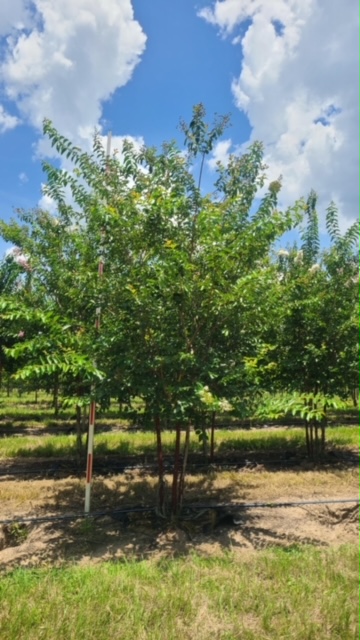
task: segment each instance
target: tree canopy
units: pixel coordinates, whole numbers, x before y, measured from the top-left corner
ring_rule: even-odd
[[[203,437],[208,417],[221,406],[243,412],[253,396],[267,388],[345,394],[356,382],[357,341],[356,318],[357,262],[353,254],[358,231],[355,224],[342,236],[334,203],[328,207],[326,222],[332,246],[321,252],[315,192],[283,211],[277,206],[282,179],[267,183],[261,142],[254,142],[242,156],[231,155],[227,166],[217,162],[213,193],[204,194],[202,186],[204,163],[228,123],[228,117],[217,117],[212,125],[206,124],[204,105],[196,105],[190,124],[180,123],[185,137],[185,153],[174,142],[164,143],[160,150],[144,147],[138,150],[126,139],[120,154],[106,155],[100,135],[95,134],[92,153],[84,152],[58,133],[50,121],[44,120],[44,132],[58,153],[72,161],[73,169],[69,171],[42,163],[48,179],[44,191],[57,206],[55,215],[41,209],[18,211],[18,221],[0,222],[1,237],[15,246],[15,253],[4,260],[0,268],[2,352],[16,364],[15,377],[20,380],[37,380],[42,385],[52,384],[65,397],[85,406],[93,395],[103,408],[114,398],[131,406],[132,399],[141,397],[144,407],[143,421],[156,425],[159,451],[163,424],[195,426]],[[276,249],[283,234],[305,219],[300,248]],[[99,261],[104,265],[103,276],[99,278]],[[101,330],[94,320],[101,315]]]

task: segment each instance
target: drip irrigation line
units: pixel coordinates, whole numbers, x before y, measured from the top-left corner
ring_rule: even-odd
[[[90,518],[94,519],[100,517],[125,514],[130,513],[142,512],[143,513],[155,511],[155,507],[130,507],[124,509],[100,511],[88,514],[86,513],[66,514],[57,516],[49,516],[31,517],[14,519],[0,520],[0,525],[7,525],[27,523],[55,522],[58,521],[70,521],[78,519],[86,519]]]
[[[313,500],[283,502],[260,502],[238,503],[222,503],[218,504],[194,503],[184,504],[184,511],[189,510],[199,511],[212,510],[223,510],[225,509],[232,510],[264,508],[273,508],[299,506],[337,504],[359,504],[359,498],[345,499]],[[146,513],[155,512],[156,508],[152,506],[142,506],[140,507],[131,507],[119,509],[99,511],[87,514],[86,513],[68,514],[53,516],[32,517],[0,520],[0,525],[9,525],[31,523],[66,521],[91,518],[95,519],[100,517],[121,515],[131,513]]]
[[[222,503],[217,505],[203,504],[199,503],[184,505],[184,507],[198,510],[213,509],[211,510],[226,509],[236,509],[269,508],[313,505],[332,504],[338,504],[355,503],[359,505],[360,501],[358,497],[353,499],[340,499],[318,500],[295,501],[287,502],[260,502],[238,503]]]

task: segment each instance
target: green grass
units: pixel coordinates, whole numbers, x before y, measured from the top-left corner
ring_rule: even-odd
[[[329,428],[327,431],[327,437],[328,441],[332,443],[340,446],[342,445],[359,446],[359,427],[344,426],[340,427]]]
[[[244,430],[231,431],[217,430],[215,434],[215,453],[237,452],[246,452],[256,450],[282,450],[305,447],[305,437],[303,428],[293,428],[291,429],[268,430],[261,429],[248,431]],[[76,455],[76,439],[74,435],[45,435],[43,436],[12,436],[0,438],[0,458],[9,457],[52,457]],[[155,435],[150,432],[122,432],[118,433],[100,433],[95,436],[95,453],[99,455],[113,454],[126,455],[141,454],[150,455],[155,453]],[[327,442],[340,446],[357,446],[359,442],[359,427],[344,427],[328,428],[327,433]],[[163,444],[165,454],[174,450],[174,433],[163,433]],[[202,447],[195,433],[191,433],[191,452],[200,452]]]
[[[99,564],[95,566],[30,569],[17,569],[2,578],[0,585],[0,637],[4,640],[134,640],[267,640],[354,640],[358,638],[357,597],[358,593],[357,548],[350,546],[325,551],[309,547],[269,550],[240,558],[228,555],[212,558],[193,556],[157,562],[149,560]]]
[[[75,421],[75,407],[70,407],[64,408],[60,405],[59,415],[55,417],[52,401],[52,396],[41,391],[35,399],[35,392],[24,392],[20,396],[18,392],[14,391],[8,397],[4,389],[0,393],[0,418],[1,426],[16,427],[27,425],[34,423],[34,426],[51,426],[60,428],[67,424],[71,420]],[[116,420],[118,424],[119,422],[128,424],[128,421],[119,416],[119,407],[118,403],[113,402],[110,409],[101,413],[101,419],[106,420]]]

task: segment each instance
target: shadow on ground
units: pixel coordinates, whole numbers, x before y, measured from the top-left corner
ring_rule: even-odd
[[[229,552],[239,554],[269,547],[279,546],[287,548],[306,544],[325,546],[358,541],[358,504],[300,506],[288,507],[244,508],[226,507],[215,510],[204,508],[195,509],[185,505],[229,503],[249,500],[249,493],[258,488],[255,475],[253,485],[247,481],[246,491],[234,483],[221,487],[216,482],[216,473],[209,474],[189,483],[182,517],[176,521],[164,520],[153,511],[145,512],[137,510],[157,503],[157,481],[145,473],[138,472],[110,478],[100,477],[94,481],[92,496],[92,513],[98,513],[97,517],[17,525],[4,525],[0,531],[0,568],[4,570],[19,566],[59,565],[65,563],[90,564],[105,561],[183,556],[194,552],[209,556]],[[84,497],[83,483],[71,478],[48,497],[44,496],[36,511],[37,517],[75,513],[79,513]],[[132,504],[135,510],[121,513],[109,513],[109,510],[119,510]]]

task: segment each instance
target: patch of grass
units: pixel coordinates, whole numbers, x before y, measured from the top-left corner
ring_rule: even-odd
[[[305,437],[304,430],[300,428],[269,430],[260,429],[251,431],[243,430],[234,431],[218,430],[215,435],[215,452],[222,454],[228,452],[244,452],[258,450],[278,450],[282,452],[286,450],[305,447]],[[70,435],[18,436],[12,436],[0,438],[0,458],[9,457],[53,457],[70,456],[76,454],[76,435]],[[100,433],[95,436],[95,454],[100,455],[112,454],[125,455],[132,455],[139,454],[150,455],[155,453],[155,435],[151,432],[121,432],[117,433]],[[328,429],[327,434],[328,442],[340,446],[358,446],[359,427],[337,427]],[[165,454],[174,451],[174,433],[164,432],[163,437],[163,446]],[[195,433],[191,433],[190,451],[194,453],[201,453],[202,447]]]
[[[75,407],[70,407],[65,408],[60,405],[59,415],[55,418],[52,396],[43,392],[39,392],[36,400],[34,392],[20,394],[14,390],[9,397],[3,389],[0,393],[0,422],[1,426],[12,427],[29,426],[33,422],[35,427],[44,426],[63,427],[69,419],[75,420]],[[116,420],[117,424],[122,423],[128,424],[127,420],[119,419],[119,409],[117,404],[113,403],[112,408],[98,415],[103,419]]]
[[[3,529],[6,537],[13,547],[14,546],[20,545],[28,538],[28,529],[26,524],[16,523],[12,523],[14,524],[4,525]]]
[[[0,440],[0,458],[23,457],[21,458],[36,457],[42,458],[47,457],[65,457],[75,455],[76,451],[76,441],[75,436],[47,436],[17,436],[2,437]]]
[[[309,547],[269,550],[237,559],[229,554],[214,558],[190,556],[174,560],[105,563],[90,567],[69,567],[34,570],[18,569],[2,578],[0,589],[0,634],[3,640],[107,640],[111,638],[131,640],[212,640],[216,638],[220,640],[354,640],[358,637],[357,578],[357,549],[351,545],[337,549],[322,551]]]
[[[344,426],[340,427],[331,427],[327,429],[327,438],[328,442],[341,446],[347,445],[354,446],[359,446],[359,427]]]
[[[240,451],[280,449],[283,450],[288,449],[292,449],[305,446],[305,435],[301,429],[293,428],[288,430],[281,429],[268,431],[263,429],[247,431],[230,431],[222,430],[215,433],[215,437],[217,448],[219,452],[232,451]]]

